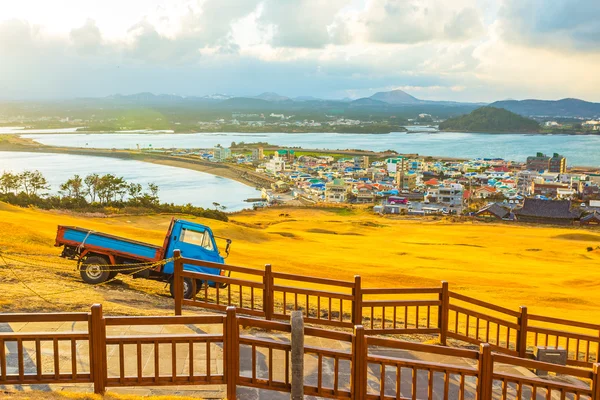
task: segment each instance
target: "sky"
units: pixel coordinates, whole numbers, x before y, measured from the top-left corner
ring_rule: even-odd
[[[359,98],[381,91],[401,89],[421,99],[484,102],[514,98],[558,99],[570,96],[600,103],[600,0],[123,0],[0,0],[0,99],[41,99],[106,96],[117,93],[153,92],[193,96],[221,93],[239,96],[251,96],[267,91],[289,96],[313,96],[323,98]]]

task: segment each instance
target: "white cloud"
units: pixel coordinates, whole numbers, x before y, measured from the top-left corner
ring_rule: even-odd
[[[291,96],[305,94],[327,97],[368,94],[372,91],[401,87],[430,99],[488,101],[508,97],[579,97],[600,101],[600,82],[592,66],[599,64],[600,25],[597,18],[600,8],[598,0],[452,0],[168,0],[105,0],[101,2],[74,0],[39,1],[21,0],[0,2],[0,88],[4,94],[12,96],[105,95],[114,92],[157,91],[205,94],[213,91],[251,94],[254,89],[276,91]]]
[[[103,41],[101,32],[94,20],[88,19],[83,26],[71,30],[70,35],[71,42],[79,53],[86,54],[92,54],[97,52],[101,46]]]
[[[482,18],[476,6],[476,1],[462,0],[445,1],[441,0],[381,0],[383,1],[371,1],[364,14],[364,23],[367,28],[368,37],[370,41],[384,43],[401,43],[408,44],[424,42],[435,40],[447,41],[471,39],[484,32]]]
[[[293,1],[271,0],[265,0],[260,20],[264,24],[272,27],[274,33],[271,40],[271,44],[278,47],[321,48],[334,40],[338,42],[347,42],[349,38],[344,26],[344,21],[335,17],[347,3],[343,0],[299,0]]]
[[[500,9],[498,22],[502,37],[511,42],[525,44],[537,47],[544,47],[552,49],[577,50],[588,52],[600,52],[600,0],[554,0],[550,1],[536,0],[504,0]]]

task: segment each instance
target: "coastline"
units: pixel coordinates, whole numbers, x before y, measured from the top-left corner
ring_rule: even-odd
[[[0,152],[5,151],[23,152],[56,153],[127,159],[194,170],[233,180],[254,188],[269,188],[276,180],[250,169],[227,163],[219,163],[206,161],[195,157],[182,155],[174,156],[166,154],[144,153],[130,150],[60,147],[44,145],[37,142],[32,139],[23,138],[18,134],[0,135]],[[414,154],[378,152],[366,150],[346,150],[308,149],[294,146],[294,150],[308,153],[337,154],[345,156],[357,156],[392,157],[396,156],[415,157],[445,161],[464,161],[469,159],[462,157]],[[568,169],[580,172],[599,170],[593,166],[573,165]],[[265,145],[264,150],[276,150],[283,147],[275,145]],[[251,143],[237,147],[240,149],[253,147]]]
[[[544,136],[560,135],[571,136],[600,136],[600,131],[596,132],[576,132],[572,131],[562,132],[525,132],[521,131],[515,132],[509,132],[505,131],[501,132],[483,131],[480,130],[476,131],[471,131],[462,129],[464,130],[439,130],[434,133],[465,133],[478,134],[501,135],[521,135]]]
[[[289,134],[331,133],[346,134],[363,134],[384,135],[397,132],[404,133],[409,131],[403,126],[388,127],[380,129],[369,129],[369,127],[340,126],[340,129],[327,129],[327,127],[320,127],[318,133],[312,126],[311,129],[290,129],[284,126],[277,126],[270,129],[241,130],[233,126],[229,126],[218,129],[208,129],[204,130],[198,129],[190,130],[192,129],[176,130],[173,129],[163,130],[142,129],[138,130],[125,130],[121,131],[115,130],[92,129],[67,127],[61,128],[41,128],[19,129],[6,134],[28,135],[29,134],[41,135],[50,134],[105,134],[109,135],[130,134],[150,135],[155,134],[196,134],[224,133],[257,134],[282,133]],[[65,129],[64,133],[59,130]]]
[[[269,187],[275,180],[257,173],[251,170],[224,163],[217,163],[194,159],[188,157],[164,155],[160,154],[145,154],[122,150],[87,149],[46,146],[38,143],[30,139],[24,139],[19,137],[12,141],[0,140],[0,152],[20,152],[66,154],[115,158],[138,161],[189,169],[233,180],[250,187],[256,188]]]

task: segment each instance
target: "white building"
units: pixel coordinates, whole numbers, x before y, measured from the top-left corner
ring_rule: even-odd
[[[277,152],[276,155],[270,160],[265,164],[265,170],[268,172],[275,174],[281,172],[285,170],[285,164],[286,164],[284,159],[278,157]]]
[[[228,159],[231,158],[231,151],[229,148],[219,147],[215,147],[213,150],[213,155],[215,160],[218,161],[223,161]]]
[[[394,174],[402,169],[402,164],[404,160],[401,156],[397,158],[390,158],[386,159],[385,164],[386,162],[388,173],[391,174],[389,175]],[[406,168],[406,164],[404,167]]]
[[[535,178],[539,177],[539,172],[533,171],[523,170],[525,171],[519,171],[516,176],[516,183],[517,193],[524,195],[530,195],[532,192],[532,184]]]
[[[464,189],[462,185],[453,183],[439,187],[438,192],[437,201],[440,203],[452,206],[461,206],[463,203],[463,199]]]
[[[339,203],[344,203],[347,199],[347,194],[348,188],[346,182],[341,179],[334,179],[333,181],[326,183],[325,196],[325,201],[330,202]]]

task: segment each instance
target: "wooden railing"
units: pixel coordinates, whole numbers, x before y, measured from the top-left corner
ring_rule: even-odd
[[[91,344],[95,339],[91,327],[92,322],[90,313],[52,313],[44,314],[33,313],[29,314],[0,314],[0,323],[34,323],[39,324],[72,322],[79,330],[67,332],[52,331],[40,332],[0,332],[0,384],[35,384],[91,382],[94,371],[93,366],[86,362],[93,358]],[[53,356],[51,362],[44,357],[42,350],[51,351]],[[68,355],[69,363],[63,362]],[[80,364],[87,364],[83,368]]]
[[[183,299],[181,289],[175,292],[175,313],[181,315],[183,305],[222,310],[229,306],[236,306],[239,313],[267,319],[288,319],[291,311],[302,310],[306,323],[350,329],[357,325],[364,325],[366,334],[418,334],[437,335],[441,344],[446,346],[448,338],[476,345],[489,343],[493,351],[526,358],[535,346],[560,346],[568,351],[568,365],[590,368],[600,358],[600,325],[528,314],[527,307],[523,306],[515,310],[479,300],[449,290],[447,282],[442,282],[439,287],[417,288],[365,288],[360,276],[355,276],[353,281],[328,279],[274,272],[269,264],[263,269],[256,269],[218,264],[178,257],[175,263],[174,281],[181,285],[184,278],[202,286],[198,294],[191,299]],[[184,264],[223,270],[229,276],[219,276],[182,270]],[[221,288],[219,283],[227,284],[226,288]],[[210,281],[213,285],[202,285]]]
[[[526,342],[528,346],[560,346],[566,349],[568,357],[567,364],[580,367],[590,367],[592,363],[600,361],[599,357],[600,353],[600,325],[566,320],[538,315],[529,314],[525,316],[527,320],[526,329]],[[541,326],[540,323],[544,323],[547,326]]]
[[[384,288],[360,288],[361,322],[370,334],[407,334],[411,333],[440,334],[440,313],[442,302],[439,297],[442,293],[442,288],[400,288],[396,289]],[[418,299],[406,297],[415,295],[420,297]],[[376,299],[376,297],[385,297],[385,299]],[[433,298],[424,298],[433,296]]]
[[[367,391],[366,399],[394,398],[401,398],[405,399],[424,398],[432,399],[435,388],[441,388],[445,398],[451,393],[457,393],[450,398],[463,399],[476,396],[478,384],[479,368],[469,364],[477,364],[480,358],[478,352],[473,350],[454,349],[445,347],[412,343],[395,340],[367,337],[366,342],[369,349],[366,359],[366,363],[374,375],[379,376],[378,384],[371,385]],[[414,354],[420,353],[431,355],[442,356],[456,361],[436,362],[424,360],[415,360]],[[379,354],[390,349],[402,350],[405,356],[392,357]],[[469,396],[469,390],[473,395]]]
[[[520,355],[519,350],[526,348],[519,343],[521,328],[520,319],[521,313],[489,303],[485,302],[453,292],[449,292],[448,317],[448,337],[474,344],[489,343],[494,350],[514,355]]]
[[[93,383],[95,393],[102,393],[109,387],[145,386],[222,385],[228,399],[235,399],[241,386],[290,393],[292,384],[291,350],[294,345],[291,339],[291,324],[239,316],[234,307],[229,307],[225,314],[201,316],[143,317],[115,317],[103,316],[101,305],[93,305],[90,313],[37,314],[0,314],[0,323],[6,324],[0,335],[0,385],[72,383]],[[592,369],[556,365],[493,352],[491,344],[481,344],[478,350],[461,349],[389,339],[367,335],[363,326],[357,325],[352,332],[332,331],[304,326],[304,394],[324,398],[347,399],[512,399],[563,399],[600,400],[600,364],[594,364]],[[12,332],[24,328],[23,323],[35,323],[36,332]],[[189,333],[163,332],[174,326],[184,327]],[[65,331],[56,324],[73,321],[72,331]],[[548,376],[536,376],[534,370],[547,371]],[[137,326],[153,327],[144,330]]]
[[[106,345],[98,345],[106,352],[117,351],[118,366],[106,367],[106,354],[102,355],[105,386],[113,387],[128,386],[194,385],[203,384],[224,384],[228,366],[221,361],[219,365],[211,365],[211,350],[218,346],[223,347],[226,318],[221,315],[208,316],[140,317],[105,317],[101,323],[104,334],[100,336]],[[217,325],[222,327],[222,332],[215,334],[198,333],[143,335],[124,335],[106,336],[106,326],[136,326],[199,325]],[[153,367],[151,373],[144,373],[143,355],[152,354]],[[206,359],[204,365],[194,365],[195,353],[200,354]],[[135,360],[135,369],[131,368],[126,373],[125,366],[126,360]],[[170,365],[161,371],[161,365],[165,358],[171,361]],[[182,352],[186,357],[177,356]],[[225,371],[220,373],[215,371]]]

